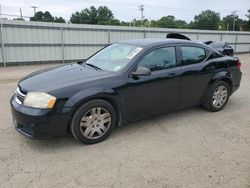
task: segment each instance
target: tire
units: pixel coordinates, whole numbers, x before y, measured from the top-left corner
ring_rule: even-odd
[[[217,81],[211,85],[208,91],[208,92],[205,103],[201,105],[209,111],[214,112],[220,111],[224,108],[228,101],[230,94],[230,87],[227,82],[221,81]],[[226,93],[226,96],[224,96],[224,93]]]
[[[116,118],[116,114],[114,109],[112,105],[106,101],[102,100],[93,100],[88,102],[87,102],[78,108],[74,115],[73,116],[70,127],[71,132],[74,138],[80,142],[86,144],[94,144],[102,141],[106,139],[110,134],[115,126]]]

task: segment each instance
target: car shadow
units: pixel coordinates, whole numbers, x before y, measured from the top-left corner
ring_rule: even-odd
[[[127,124],[123,126],[115,128],[112,133],[108,139],[98,144],[105,144],[103,145],[109,144],[116,143],[134,132],[138,132],[141,134],[157,124],[161,124],[162,129],[170,129],[174,126],[189,126],[185,123],[181,124],[176,124],[172,122],[178,119],[189,119],[195,116],[202,116],[207,115],[211,113],[199,107],[195,107],[178,111],[169,113],[164,115],[157,116],[155,117],[142,120]],[[57,137],[46,139],[35,140],[31,140],[27,138],[23,138],[25,143],[29,146],[38,150],[63,150],[67,149],[71,150],[77,148],[88,147],[92,147],[97,144],[91,145],[85,145],[75,140],[71,134],[66,135],[68,136],[62,137]]]
[[[133,122],[125,125],[114,130],[112,137],[119,137],[125,134],[127,134],[135,131],[142,131],[148,128],[149,127],[156,126],[160,124],[160,126],[164,126],[166,128],[171,128],[171,126],[188,126],[184,124],[177,124],[172,122],[176,122],[177,119],[189,119],[195,115],[193,114],[198,115],[198,114],[203,115],[209,114],[211,113],[199,107],[194,107],[192,108],[184,109],[172,112],[166,114],[160,115],[142,120]]]

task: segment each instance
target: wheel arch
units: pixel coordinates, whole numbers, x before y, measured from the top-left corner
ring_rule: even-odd
[[[227,83],[230,87],[230,94],[232,93],[233,89],[233,80],[231,74],[227,71],[222,71],[217,73],[211,78],[211,79],[209,83],[209,86],[208,87],[212,84],[217,81],[223,81]]]
[[[233,90],[233,80],[229,72],[225,71],[221,71],[221,72],[216,73],[211,79],[208,84],[206,89],[201,99],[201,104],[204,103],[207,97],[208,92],[211,87],[212,84],[218,81],[223,81],[227,83],[229,85],[230,89],[230,95],[232,94]]]
[[[220,80],[225,82],[229,85],[230,89],[230,96],[232,94],[233,90],[233,83],[232,79],[231,79],[227,77],[223,78],[220,79]]]
[[[104,95],[99,95],[95,96],[90,96],[86,98],[84,98],[80,100],[76,103],[75,103],[70,112],[70,117],[68,123],[68,131],[74,115],[77,110],[84,104],[91,101],[96,100],[103,100],[107,102],[112,105],[116,114],[116,121],[115,125],[117,126],[121,126],[122,122],[122,116],[121,109],[118,103],[112,97]]]

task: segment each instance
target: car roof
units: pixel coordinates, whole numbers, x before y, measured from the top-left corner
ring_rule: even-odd
[[[131,44],[145,47],[147,46],[162,45],[167,44],[165,45],[178,44],[192,44],[204,46],[204,45],[194,41],[191,41],[179,39],[174,39],[158,38],[144,38],[140,39],[133,39],[120,41],[117,43],[120,43]]]

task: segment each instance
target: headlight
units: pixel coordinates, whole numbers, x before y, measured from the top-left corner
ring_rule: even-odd
[[[23,103],[23,105],[31,107],[36,108],[48,109],[53,108],[56,101],[56,97],[53,96],[46,93],[34,92],[28,92]]]

